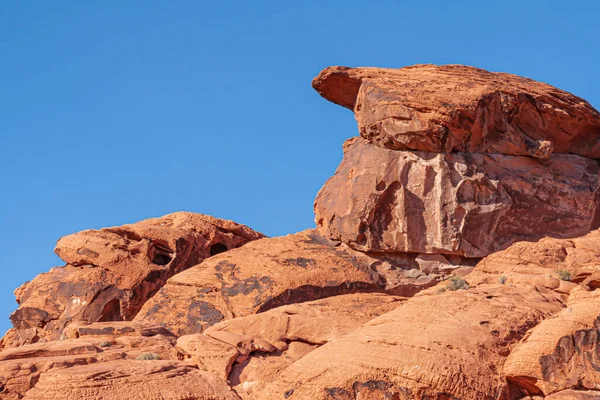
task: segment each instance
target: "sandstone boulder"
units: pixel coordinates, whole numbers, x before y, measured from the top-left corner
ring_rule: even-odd
[[[579,284],[584,287],[593,290],[600,288],[594,278],[600,271],[600,230],[595,230],[579,238],[567,239],[545,238],[535,242],[519,242],[502,251],[492,254],[481,261],[473,272],[468,276],[469,282],[476,285],[496,283],[499,277],[504,276],[507,284],[532,284],[552,289],[562,293],[568,293]]]
[[[405,299],[401,297],[378,293],[358,293],[334,296],[314,301],[285,305],[262,313],[224,321],[210,327],[205,332],[206,336],[219,338],[223,341],[228,340],[218,334],[225,332],[260,340],[266,343],[263,347],[269,346],[273,351],[277,350],[282,351],[286,349],[290,342],[298,341],[315,345],[322,345],[337,337],[352,331],[364,323],[400,306]]]
[[[544,83],[506,73],[493,73],[477,68],[459,65],[416,65],[398,69],[330,67],[322,71],[313,81],[313,87],[326,99],[353,110],[362,136],[379,146],[392,149],[443,152],[451,151],[496,153],[547,158],[553,153],[569,153],[600,159],[600,113],[583,99]]]
[[[134,320],[149,323],[162,324],[177,335],[199,333],[208,327],[224,320],[246,316],[287,304],[296,303],[347,293],[371,291],[383,291],[378,275],[346,252],[336,247],[336,243],[326,239],[312,229],[283,237],[263,239],[250,243],[243,247],[207,259],[202,263],[172,277],[162,289],[145,304]]]
[[[169,336],[173,336],[171,332],[159,325],[153,324],[147,324],[130,321],[116,321],[112,322],[100,322],[96,323],[82,322],[76,322],[69,325],[64,331],[65,338],[83,338],[81,337],[95,338],[109,336],[113,337],[134,336],[148,337],[158,335]]]
[[[3,345],[7,347],[46,340],[57,340],[67,324],[76,321],[88,322],[130,320],[135,316],[145,302],[173,275],[213,255],[242,245],[264,236],[247,227],[233,222],[193,213],[181,212],[146,220],[134,224],[96,230],[88,230],[67,236],[58,241],[55,251],[68,265],[54,268],[20,287],[15,292],[19,308],[10,316],[15,329],[3,341]]]
[[[396,252],[453,254],[469,257],[482,257],[507,247],[514,242],[523,240],[532,241],[550,235],[567,238],[580,236],[599,226],[600,218],[598,211],[599,177],[600,168],[597,161],[573,155],[554,155],[546,160],[538,160],[528,157],[475,153],[451,153],[443,154],[390,150],[371,145],[361,137],[346,141],[343,161],[332,178],[322,188],[315,201],[317,228],[324,236],[339,240],[360,251],[385,253]]]
[[[330,297],[319,300],[283,306],[261,313],[224,321],[207,328],[203,334],[184,335],[178,339],[176,348],[179,353],[179,358],[194,362],[199,368],[216,374],[227,380],[239,395],[245,398],[273,380],[289,365],[320,346],[359,327],[363,323],[399,306],[405,298],[378,293],[357,293]]]

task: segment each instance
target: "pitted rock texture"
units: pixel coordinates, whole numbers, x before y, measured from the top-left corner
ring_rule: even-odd
[[[397,69],[330,67],[323,70],[313,81],[313,87],[325,98],[354,111],[361,135],[378,146],[392,149],[443,152],[457,151],[495,153],[546,158],[553,153],[570,153],[592,158],[600,158],[600,113],[583,99],[544,83],[506,73],[493,73],[477,68],[459,65],[416,65]]]
[[[213,255],[239,246],[265,236],[239,224],[204,215],[181,212],[146,220],[134,224],[96,230],[87,230],[64,237],[58,241],[55,251],[68,265],[54,268],[20,287],[15,292],[19,308],[10,316],[15,329],[3,338],[3,346],[8,347],[41,341],[58,339],[67,325],[72,322],[81,321],[89,322],[131,320],[150,297],[173,275]]]
[[[310,302],[295,303],[294,295],[286,298],[291,304],[222,321],[195,334],[177,337],[160,325],[138,321],[74,323],[64,330],[65,340],[26,345],[0,353],[0,391],[6,399],[31,398],[112,398],[118,393],[127,398],[155,398],[157,393],[167,393],[174,398],[311,399],[461,399],[465,400],[566,399],[591,399],[598,394],[598,296],[600,269],[600,230],[572,239],[545,238],[537,242],[520,242],[483,259],[458,287],[455,281],[442,282],[407,299],[380,293],[340,294]],[[234,259],[262,266],[264,272],[276,275],[265,259],[266,249],[286,257],[308,266],[307,252],[320,255],[314,265],[332,265],[352,271],[356,268],[341,247],[311,231],[282,238],[260,240],[218,256],[212,260],[243,252],[248,247],[257,246],[243,257],[238,254]],[[158,360],[141,361],[148,354],[157,356]],[[293,269],[293,279],[307,279]],[[312,270],[321,280],[324,272]],[[279,270],[287,266],[276,260]],[[191,294],[181,290],[182,298]]]
[[[149,323],[162,324],[177,335],[197,333],[221,321],[262,312],[286,304],[303,302],[345,293],[383,291],[380,276],[346,252],[336,247],[336,243],[323,237],[313,230],[309,230],[285,237],[262,239],[248,244],[243,247],[207,259],[202,263],[172,277],[162,289],[145,304],[134,320]]]
[[[600,168],[597,161],[573,155],[554,155],[547,160],[538,160],[528,157],[475,153],[451,153],[441,154],[383,149],[372,145],[362,138],[352,138],[345,143],[343,160],[333,177],[329,179],[317,196],[315,203],[317,228],[324,236],[339,240],[362,252],[401,252],[454,254],[469,257],[482,257],[507,247],[514,242],[522,240],[535,241],[549,234],[561,237],[577,237],[597,228],[600,223],[598,205]]]

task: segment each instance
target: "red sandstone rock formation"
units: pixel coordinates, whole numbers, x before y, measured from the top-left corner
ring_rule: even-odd
[[[4,338],[3,345],[8,347],[41,341],[59,339],[66,325],[74,321],[107,321],[130,320],[136,315],[145,302],[157,292],[169,277],[188,268],[213,255],[241,245],[264,236],[247,227],[233,222],[198,214],[181,212],[118,227],[84,231],[61,238],[58,242],[54,252],[68,264],[63,267],[54,268],[47,273],[41,274],[14,291],[20,307],[10,316],[15,329]]]
[[[476,68],[458,65],[416,65],[398,69],[332,67],[323,70],[313,81],[313,86],[324,98],[354,111],[361,135],[379,146],[392,149],[438,152],[463,151],[532,156],[538,158],[547,158],[553,153],[569,153],[600,159],[600,113],[582,99],[546,84],[506,73],[492,73]]]
[[[452,285],[443,283],[400,304],[398,308],[368,322],[359,329],[331,341],[290,365],[278,378],[251,398],[261,399],[285,397],[291,399],[349,399],[372,398],[423,399],[516,399],[531,395],[548,396],[569,390],[590,391],[600,398],[597,357],[600,328],[596,322],[599,317],[596,288],[583,283],[600,269],[600,231],[595,231],[583,238],[572,240],[546,239],[537,243],[518,243],[508,249],[485,258],[465,280],[470,288],[454,290]],[[561,280],[557,271],[569,271],[580,283]]]
[[[201,332],[208,327],[224,320],[266,311],[282,305],[313,300],[330,296],[361,291],[383,291],[378,275],[330,241],[321,236],[313,230],[283,237],[263,239],[234,250],[212,257],[182,273],[176,275],[150,300],[145,305],[134,320],[163,324],[177,335]]]
[[[363,137],[348,140],[342,165],[319,193],[315,206],[317,228],[278,238],[267,238],[245,226],[197,214],[178,213],[125,226],[77,233],[60,239],[55,252],[68,264],[41,275],[15,291],[20,307],[11,316],[14,326],[2,340],[0,356],[0,398],[12,399],[169,399],[260,400],[267,399],[574,400],[600,399],[600,235],[598,214],[599,172],[599,113],[581,99],[547,85],[514,76],[458,66],[417,66],[398,70],[327,68],[314,80],[314,86],[325,98],[354,110]]]

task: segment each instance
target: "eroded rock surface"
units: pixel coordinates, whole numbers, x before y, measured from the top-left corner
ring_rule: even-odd
[[[561,389],[597,389],[600,384],[600,290],[592,291],[579,290],[569,296],[566,309],[543,321],[530,331],[527,337],[513,351],[504,365],[504,373],[509,381],[523,392],[537,395],[552,394]]]
[[[256,398],[278,398],[289,392],[291,399],[380,398],[420,399],[425,398],[496,399],[503,396],[506,389],[500,371],[504,359],[522,336],[538,322],[562,309],[561,296],[549,290],[538,292],[531,288],[515,288],[508,286],[495,285],[433,295],[413,297],[396,309],[377,318],[345,336],[333,340],[303,357],[285,370],[274,383],[258,394]]]
[[[73,367],[104,363],[109,365],[102,368],[110,369],[113,362],[123,360],[134,360],[149,354],[158,359],[177,361],[177,353],[174,348],[176,338],[162,328],[151,325],[139,324],[126,321],[119,322],[86,324],[76,327],[70,325],[68,331],[72,337],[63,340],[34,343],[13,348],[0,352],[0,394],[3,399],[19,399],[26,395],[28,391],[38,384],[42,376],[47,372],[67,369],[67,376]],[[53,388],[49,383],[44,392],[49,394],[46,398],[79,399],[77,392],[69,392],[73,387],[55,383]],[[51,394],[60,388],[60,394]],[[96,392],[85,392],[92,396]],[[107,375],[99,380],[109,379]],[[83,387],[85,382],[77,384]]]
[[[536,243],[521,242],[482,260],[470,275],[464,276],[464,286],[457,286],[450,282],[428,289],[405,301],[396,309],[366,323],[359,329],[330,341],[292,364],[279,375],[277,379],[254,394],[256,399],[271,398],[352,399],[373,398],[422,399],[514,399],[532,395],[557,395],[571,389],[583,396],[597,384],[597,345],[595,321],[600,315],[595,303],[597,294],[590,278],[600,270],[600,231],[595,231],[583,237],[569,240],[547,238]],[[568,271],[574,281],[567,280],[564,271]]]
[[[195,362],[199,368],[212,372],[226,378],[239,395],[247,397],[275,379],[286,367],[320,346],[357,328],[362,324],[378,316],[399,306],[405,298],[378,293],[357,293],[330,297],[314,301],[282,306],[265,312],[224,321],[206,329],[204,334],[184,335],[178,339],[177,350],[188,360]]]
[[[600,399],[600,390],[567,390],[558,392],[549,396],[543,397],[547,400],[596,400]]]
[[[55,251],[68,265],[54,268],[20,287],[15,292],[19,307],[11,316],[14,328],[3,340],[3,345],[8,347],[41,341],[59,339],[65,327],[71,322],[80,321],[88,322],[130,320],[135,316],[145,302],[173,275],[213,255],[242,245],[264,236],[247,227],[233,222],[193,213],[181,212],[118,227],[84,231],[61,238],[58,242]]]
[[[343,160],[336,173],[322,188],[315,201],[315,211],[318,229],[324,236],[337,239],[362,252],[397,252],[453,254],[469,257],[482,257],[507,247],[514,242],[522,240],[537,240],[549,234],[561,237],[578,237],[596,228],[600,223],[598,214],[599,176],[600,168],[597,161],[573,155],[554,155],[547,160],[537,160],[527,157],[474,153],[453,153],[443,154],[390,150],[371,145],[361,137],[346,141]]]
[[[458,65],[416,65],[397,69],[330,67],[323,70],[313,81],[313,87],[325,98],[354,111],[361,135],[378,146],[392,149],[443,152],[451,151],[497,153],[547,158],[553,153],[570,153],[593,158],[600,158],[600,113],[583,99],[544,83],[506,73],[493,73],[477,68]]]
[[[91,364],[64,369],[51,370],[41,375],[39,382],[23,398],[27,400],[57,399],[74,400],[79,399],[102,400],[119,400],[123,399],[140,400],[154,399],[225,400],[234,400],[239,398],[228,386],[226,382],[213,375],[204,372],[192,366],[176,361],[159,360],[155,361],[122,360],[108,363]]]
[[[167,283],[142,309],[134,320],[162,324],[178,335],[197,333],[223,320],[246,316],[287,304],[303,302],[345,293],[383,291],[379,276],[346,252],[336,247],[336,243],[326,239],[313,230],[309,230],[283,237],[263,239],[250,243],[245,246],[211,258],[169,279]]]

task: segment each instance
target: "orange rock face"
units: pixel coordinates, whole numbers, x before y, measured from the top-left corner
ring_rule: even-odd
[[[64,237],[58,241],[55,251],[68,265],[54,268],[17,289],[15,293],[19,307],[11,316],[15,330],[4,338],[3,344],[8,347],[45,340],[55,340],[60,337],[66,325],[73,321],[107,321],[130,320],[135,316],[145,302],[173,275],[213,255],[241,245],[264,236],[247,227],[232,222],[198,214],[180,212],[119,227],[85,231]]]
[[[313,230],[309,230],[279,238],[263,239],[234,250],[209,258],[202,263],[174,276],[142,309],[134,320],[162,324],[178,335],[202,332],[206,328],[224,320],[266,311],[281,305],[303,302],[340,294],[367,291],[383,291],[377,274]]]
[[[142,400],[154,399],[229,400],[240,399],[235,393],[231,391],[225,382],[214,376],[177,361],[152,361],[122,360],[109,363],[91,364],[66,369],[52,370],[44,373],[34,388],[28,392],[24,398],[28,400],[39,400],[51,398],[60,399],[117,400],[122,399]]]
[[[492,73],[476,68],[458,65],[417,65],[398,69],[330,67],[323,70],[313,81],[313,87],[328,100],[354,110],[361,135],[378,146],[392,149],[437,152],[448,152],[452,151],[496,153],[547,158],[553,153],[570,153],[592,158],[600,159],[600,113],[583,99],[549,85],[506,73]]]
[[[597,327],[593,323],[600,315],[594,302],[597,295],[589,286],[563,280],[556,271],[569,271],[582,282],[598,271],[600,258],[600,230],[574,240],[546,239],[537,243],[520,243],[483,260],[470,275],[464,277],[465,285],[458,288],[450,283],[431,288],[402,303],[396,309],[370,321],[351,333],[332,340],[292,364],[271,383],[255,394],[255,399],[285,397],[292,399],[352,399],[375,398],[420,399],[515,399],[531,395],[550,396],[567,390],[586,391],[597,389]]]
[[[571,294],[567,302],[567,308],[541,323],[530,331],[527,338],[514,349],[504,366],[504,373],[510,382],[532,394],[550,394],[558,389],[579,387],[594,388],[600,383],[600,369],[597,365],[600,361],[600,291],[589,292],[584,290]]]
[[[115,361],[128,360],[134,361],[144,355],[149,353],[162,360],[177,360],[174,346],[176,338],[162,327],[121,321],[117,322],[89,324],[69,327],[70,338],[62,340],[30,344],[6,350],[0,353],[0,392],[3,399],[20,399],[40,382],[41,375],[65,369],[68,377],[74,367],[96,364],[107,364],[103,368],[111,369]],[[56,394],[57,398],[88,398],[88,397],[69,397],[71,392],[65,391],[69,386],[53,384],[56,387],[44,389],[42,393],[48,394],[57,390],[63,390],[62,395]],[[103,384],[110,384],[111,374],[98,379]],[[100,398],[100,394],[90,390],[89,398]],[[81,382],[77,385],[85,386],[85,382]],[[152,372],[146,371],[148,375]]]
[[[318,230],[326,236],[340,240],[357,250],[365,252],[396,252],[454,254],[470,257],[482,257],[520,240],[535,240],[550,234],[565,237],[577,237],[597,228],[600,223],[598,214],[599,176],[600,167],[596,161],[572,155],[554,155],[547,160],[493,154],[469,153],[440,154],[391,150],[374,146],[359,137],[346,141],[343,161],[333,177],[329,179],[316,198],[315,211]]]
[[[206,329],[204,334],[184,335],[178,339],[177,348],[185,357],[197,363],[200,368],[229,378],[229,382],[240,396],[247,397],[256,392],[272,381],[291,364],[322,345],[338,337],[353,331],[363,323],[397,307],[404,299],[400,297],[376,293],[361,293],[335,296],[315,301],[283,306],[262,313],[224,321]]]

